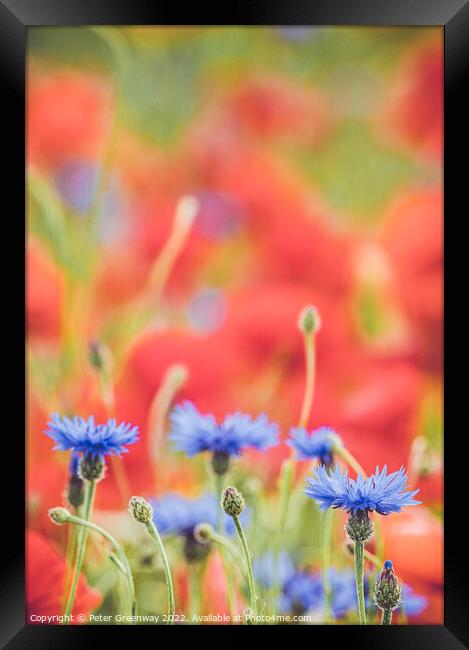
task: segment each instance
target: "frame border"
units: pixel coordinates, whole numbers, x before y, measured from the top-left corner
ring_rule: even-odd
[[[454,220],[467,199],[465,166],[460,164],[455,154],[458,149],[468,151],[469,139],[463,128],[469,105],[464,93],[469,81],[469,0],[392,0],[316,0],[297,0],[295,7],[273,3],[268,8],[252,1],[248,7],[230,7],[232,15],[228,16],[202,6],[184,8],[184,24],[270,25],[417,26],[440,26],[444,27],[445,57],[444,199],[445,221],[445,254],[449,248],[448,216],[454,212]],[[24,582],[25,476],[17,469],[24,466],[25,442],[15,414],[25,409],[25,354],[22,336],[25,331],[25,245],[24,221],[14,218],[9,220],[8,248],[12,253],[12,260],[2,258],[5,269],[8,308],[0,322],[8,360],[8,408],[4,413],[4,432],[9,435],[7,469],[11,469],[10,490],[4,518],[17,524],[9,526],[0,587],[0,641],[3,647],[23,650],[40,646],[82,648],[90,639],[107,642],[117,626],[41,626],[25,625],[24,608]],[[172,5],[155,7],[152,0],[134,0],[132,4],[117,0],[65,0],[19,0],[0,0],[0,78],[5,99],[4,136],[8,166],[5,198],[10,199],[11,211],[4,213],[14,216],[25,207],[25,72],[27,27],[98,24],[121,25],[181,25],[182,12]],[[461,460],[460,444],[449,443],[446,436],[444,441],[445,471],[444,625],[379,627],[339,626],[314,626],[315,641],[345,641],[350,647],[390,649],[395,647],[432,650],[469,648],[469,593],[464,550],[460,551],[461,492],[451,471]],[[445,285],[462,277],[464,255],[445,256]],[[176,626],[172,628],[172,639],[204,634],[208,627]],[[445,390],[445,430],[449,430],[451,402],[456,400],[455,393]],[[152,626],[123,626],[116,628],[122,641],[138,629],[142,633]],[[209,634],[226,644],[227,634],[224,626],[213,626]],[[229,627],[229,637],[233,645],[244,636],[244,627]],[[276,634],[292,636],[298,628],[275,626]],[[11,274],[12,262],[16,265],[23,262],[23,274]],[[452,342],[465,340],[462,324],[458,318],[461,336],[452,336]],[[445,336],[445,376],[448,368],[448,340]],[[455,324],[455,320],[448,320],[448,305],[445,301],[445,323]],[[254,637],[263,628],[249,627]]]

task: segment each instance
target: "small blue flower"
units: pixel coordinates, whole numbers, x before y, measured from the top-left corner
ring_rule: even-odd
[[[320,575],[305,570],[296,572],[293,576],[283,584],[280,600],[280,610],[283,612],[295,612],[304,613],[316,610],[322,606],[323,598],[323,587]]]
[[[64,417],[54,414],[49,422],[45,433],[57,443],[53,449],[58,450],[65,450],[70,449],[74,452],[78,452],[95,457],[115,454],[119,456],[123,453],[128,451],[125,446],[137,442],[139,433],[138,428],[122,421],[118,426],[115,419],[111,419],[105,424],[95,424],[94,417],[90,416],[87,420],[78,416],[72,418]]]
[[[268,552],[255,560],[254,565],[254,572],[256,580],[268,589],[272,589],[275,579],[275,560],[273,552]],[[279,555],[278,576],[281,585],[285,584],[295,573],[295,566],[290,556],[286,551],[282,551]]]
[[[328,427],[321,427],[310,434],[303,428],[292,428],[290,432],[290,439],[287,444],[294,449],[299,460],[313,459],[317,459],[323,464],[330,465],[332,461],[333,451],[334,446],[340,443],[340,438],[334,430]]]
[[[279,556],[279,577],[281,588],[279,607],[282,612],[301,611],[305,612],[322,611],[325,606],[323,584],[323,578],[321,573],[297,569],[290,556],[285,550]],[[329,578],[331,589],[331,605],[332,615],[337,619],[344,617],[348,612],[357,610],[357,599],[354,572],[350,570],[341,571],[331,568],[329,572]],[[269,552],[254,561],[254,572],[256,581],[267,589],[271,589],[275,579],[275,562],[273,553]]]
[[[176,493],[169,493],[158,499],[152,500],[153,514],[153,519],[160,533],[164,535],[175,534],[185,536],[192,535],[196,526],[202,523],[207,523],[216,528],[218,519],[219,505],[214,495],[207,494],[195,499],[186,498]],[[224,528],[226,533],[232,535],[235,531],[235,526],[232,518],[223,513]],[[250,518],[248,513],[245,509],[239,518],[244,524]]]
[[[213,415],[201,415],[191,402],[187,401],[174,409],[170,417],[171,425],[170,438],[176,450],[183,451],[190,457],[204,451],[226,454],[228,456],[238,456],[244,448],[251,447],[263,450],[278,443],[278,429],[277,425],[268,421],[267,416],[263,414],[253,420],[249,415],[238,413],[227,415],[222,423],[218,424]]]
[[[355,577],[353,571],[348,569],[341,571],[334,568],[330,568],[328,573],[332,597],[331,602],[332,613],[334,618],[339,619],[345,616],[351,611],[356,611],[358,606],[356,590]],[[365,581],[365,592],[367,583]]]
[[[428,603],[427,599],[423,596],[414,593],[411,587],[403,583],[402,588],[402,603],[399,609],[403,611],[405,615],[410,616],[418,616],[426,608]]]
[[[417,505],[422,503],[411,498],[420,490],[406,492],[407,476],[403,467],[388,475],[386,465],[380,473],[377,466],[375,474],[365,479],[360,473],[356,480],[349,478],[347,472],[342,472],[338,466],[329,471],[322,465],[313,470],[314,478],[307,478],[306,494],[317,501],[320,511],[329,508],[339,508],[355,514],[359,511],[375,511],[382,515],[386,515],[392,512],[399,512],[403,507]]]

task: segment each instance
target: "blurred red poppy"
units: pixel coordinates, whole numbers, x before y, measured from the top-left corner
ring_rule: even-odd
[[[36,621],[35,616],[59,616],[63,614],[63,603],[66,563],[59,553],[48,543],[45,537],[33,531],[26,531],[26,618],[29,623],[47,623],[47,621]],[[89,586],[84,577],[80,576],[72,613],[75,617],[82,615],[87,616],[101,604],[103,598],[99,592]],[[79,619],[74,619],[73,624],[81,623]],[[57,624],[59,621],[52,621],[48,624]]]
[[[76,159],[95,160],[102,151],[104,139],[110,124],[110,116],[112,92],[109,80],[99,75],[68,70],[53,73],[49,72],[42,74],[38,71],[30,75],[27,97],[27,132],[28,162],[50,169],[71,158]]]
[[[244,81],[222,100],[222,110],[228,110],[234,124],[246,130],[249,134],[264,138],[279,137],[291,140],[300,145],[309,146],[323,139],[329,132],[332,120],[332,109],[322,94],[305,84],[302,85],[289,79],[264,76],[258,78],[253,77]]]
[[[28,335],[31,341],[38,340],[54,341],[58,338],[60,329],[63,294],[63,281],[59,270],[41,246],[31,238],[28,243],[26,254],[26,312]]]
[[[391,92],[388,105],[382,109],[379,119],[383,133],[389,141],[393,136],[398,144],[402,144],[411,151],[417,151],[431,159],[442,160],[443,146],[443,44],[441,31],[437,42],[420,44],[412,49],[404,58],[398,72],[396,83]]]
[[[442,351],[443,274],[443,198],[441,189],[436,188],[425,190],[415,191],[398,197],[389,207],[385,215],[382,227],[382,241],[394,264],[396,291],[407,313],[416,337],[416,346],[423,364],[426,369],[436,372],[441,369]]]

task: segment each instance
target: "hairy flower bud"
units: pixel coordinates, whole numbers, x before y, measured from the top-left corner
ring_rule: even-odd
[[[142,497],[138,496],[132,496],[129,502],[129,511],[137,522],[144,524],[148,523],[152,520],[153,514],[153,509],[151,505]]]
[[[402,591],[397,578],[394,572],[392,562],[388,560],[385,563],[380,575],[376,581],[374,599],[379,608],[383,610],[393,610],[400,606],[402,599]]]
[[[373,534],[373,525],[370,519],[367,511],[359,510],[355,513],[351,512],[345,526],[346,533],[352,541],[359,543],[363,543],[369,540]]]
[[[320,316],[318,311],[315,307],[310,305],[304,308],[300,313],[298,320],[298,326],[301,332],[305,334],[309,334],[318,332],[321,326],[321,321]]]
[[[70,517],[70,512],[66,508],[60,507],[49,509],[48,513],[51,520],[58,525],[61,525],[67,523]]]
[[[83,481],[78,474],[73,474],[70,478],[67,488],[67,492],[66,497],[70,505],[76,508],[80,507],[84,501],[84,490]]]
[[[230,457],[228,453],[222,452],[214,452],[212,456],[211,462],[214,473],[220,476],[224,475],[228,471],[230,464]]]
[[[98,482],[104,477],[105,467],[104,459],[99,455],[88,453],[80,461],[78,469],[78,475],[84,480]]]
[[[222,499],[221,503],[223,508],[228,515],[232,517],[238,517],[244,509],[245,505],[244,498],[240,491],[233,487],[227,487],[224,491],[222,495]]]

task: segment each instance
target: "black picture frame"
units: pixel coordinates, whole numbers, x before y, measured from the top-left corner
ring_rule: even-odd
[[[8,203],[8,233],[2,241],[12,256],[3,255],[6,304],[0,323],[4,352],[7,401],[3,414],[4,435],[8,437],[8,445],[3,448],[4,473],[11,469],[10,478],[2,481],[8,488],[2,511],[4,549],[0,585],[0,640],[2,647],[22,649],[45,647],[83,648],[84,644],[101,641],[110,642],[110,634],[118,633],[122,642],[135,640],[135,635],[151,634],[152,642],[162,643],[163,628],[119,626],[42,626],[24,625],[24,443],[23,428],[17,414],[25,411],[24,333],[25,325],[24,239],[25,169],[24,149],[25,139],[25,54],[27,27],[35,25],[140,25],[147,24],[170,25],[190,24],[205,25],[388,25],[439,25],[444,28],[445,50],[445,154],[444,158],[445,260],[445,287],[463,275],[463,252],[448,254],[451,223],[458,223],[459,212],[466,203],[465,165],[459,162],[458,151],[468,151],[464,123],[469,107],[464,93],[469,81],[469,0],[312,0],[293,3],[250,3],[230,6],[224,15],[215,7],[209,9],[197,3],[185,8],[143,0],[0,0],[0,73],[2,92],[4,159],[7,163],[4,201]],[[460,529],[464,503],[453,469],[461,462],[461,450],[454,434],[445,438],[445,610],[443,626],[371,626],[364,628],[354,626],[274,627],[277,635],[290,639],[298,633],[310,635],[308,643],[344,643],[350,648],[410,648],[417,650],[469,648],[469,594],[464,544],[460,542],[465,535]],[[461,319],[449,317],[449,305],[445,299],[445,324],[457,329],[445,338],[445,429],[464,426],[464,417],[459,423],[454,414],[461,410],[455,392],[449,390],[448,370],[452,346],[463,340]],[[233,645],[245,636],[264,634],[265,627],[201,628],[177,626],[170,629],[170,638],[194,638],[208,633],[217,641]]]

